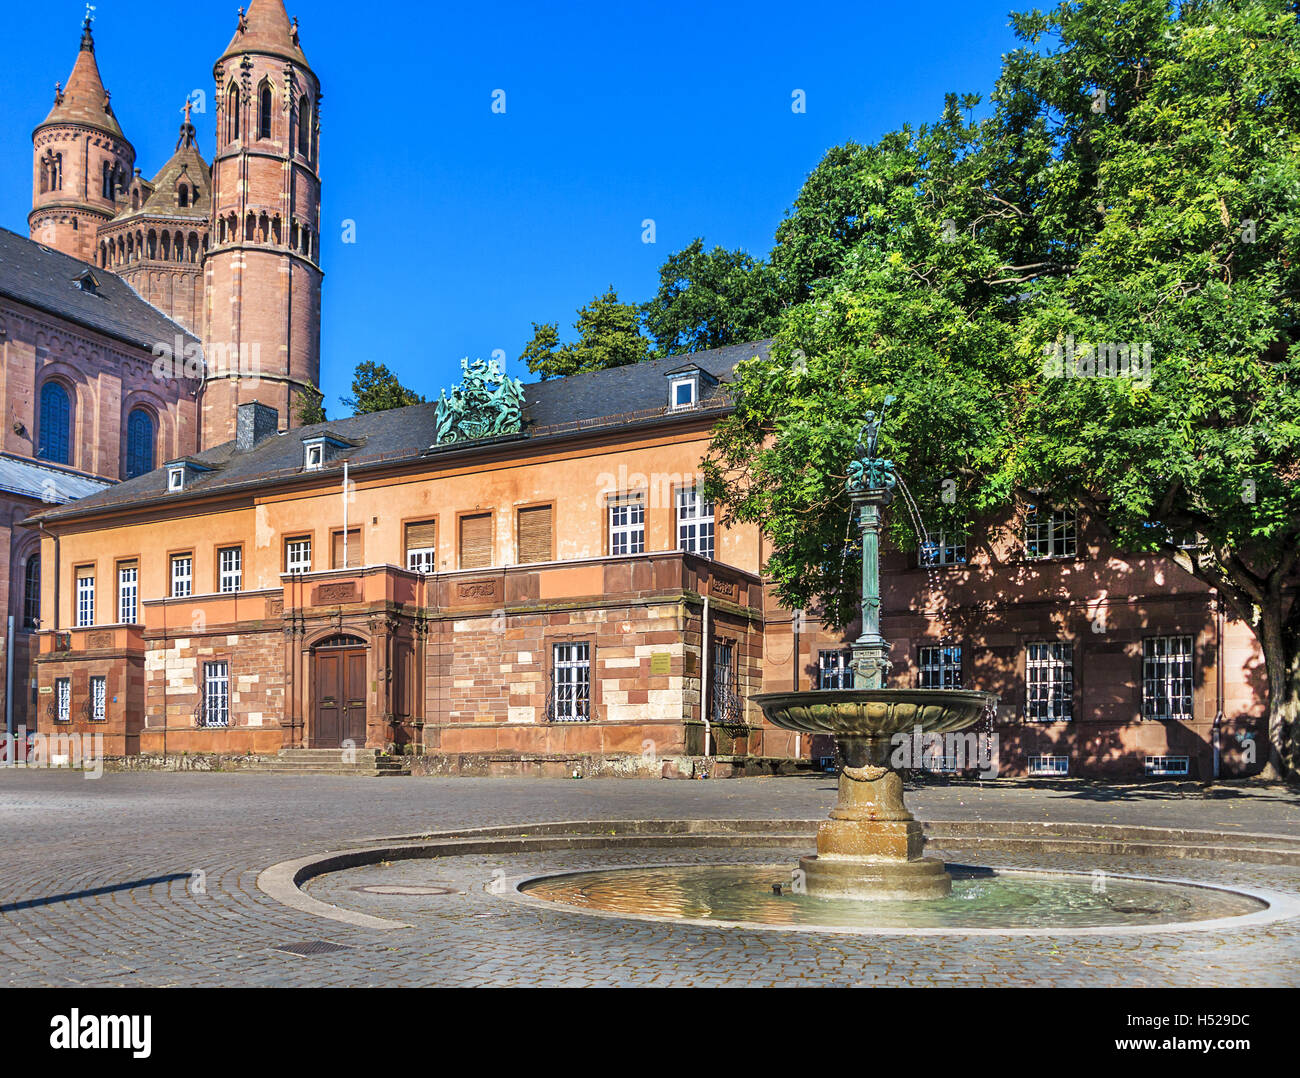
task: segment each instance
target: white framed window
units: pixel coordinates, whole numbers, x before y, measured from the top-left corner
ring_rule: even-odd
[[[434,574],[436,567],[436,548],[420,548],[407,551],[407,569],[412,572],[428,575]]]
[[[697,379],[692,376],[672,380],[670,384],[670,400],[673,410],[695,406],[697,394]]]
[[[122,624],[136,624],[138,613],[138,566],[134,564],[118,566],[118,622]]]
[[[231,593],[240,592],[242,585],[242,548],[236,547],[218,549],[219,573],[219,592],[224,593]]]
[[[644,553],[644,521],[645,517],[644,500],[640,494],[617,497],[609,504],[609,553],[614,556]]]
[[[293,574],[304,574],[311,572],[312,552],[312,542],[310,538],[297,538],[286,541],[286,572]]]
[[[306,444],[305,451],[304,470],[319,470],[323,468],[324,458],[324,446],[322,443]]]
[[[1027,770],[1030,777],[1039,777],[1065,776],[1069,774],[1069,757],[1062,755],[1030,755],[1028,759]]]
[[[1075,510],[1054,509],[1048,510],[1035,506],[1029,506],[1025,518],[1025,556],[1031,558],[1073,557],[1077,555],[1077,521]]]
[[[171,596],[177,598],[188,597],[192,594],[193,562],[192,555],[176,555],[171,558]]]
[[[851,664],[852,653],[849,648],[839,650],[826,650],[818,652],[818,682],[817,686],[818,690],[850,689],[854,687],[854,676]]]
[[[65,723],[71,721],[71,683],[70,678],[58,678],[55,683],[56,697],[56,721]]]
[[[168,488],[169,492],[177,492],[184,489],[184,476],[185,470],[183,466],[169,467],[168,474]]]
[[[106,676],[92,676],[89,680],[91,712],[89,717],[90,721],[103,722],[107,720],[106,707],[107,702],[106,681]]]
[[[966,534],[951,534],[941,531],[923,541],[920,552],[920,565],[925,566],[958,565],[967,563],[966,541]]]
[[[1145,772],[1149,775],[1163,775],[1172,776],[1189,774],[1190,758],[1185,756],[1146,756],[1145,761]]]
[[[585,642],[567,642],[553,645],[553,659],[552,722],[584,722],[590,719],[591,672],[590,653],[590,644]]]
[[[227,727],[229,723],[229,669],[227,661],[211,661],[204,664],[202,725],[209,727]]]
[[[918,648],[918,687],[924,689],[962,689],[962,650],[960,645],[953,646],[927,646]]]
[[[1041,642],[1028,645],[1026,655],[1026,717],[1032,721],[1070,721],[1073,716],[1073,645],[1065,642]]]
[[[77,573],[76,584],[76,627],[85,627],[95,625],[95,579],[92,571],[82,570]]]
[[[1193,714],[1193,638],[1189,635],[1147,637],[1143,642],[1143,672],[1142,717],[1146,719],[1169,721],[1191,721]]]
[[[678,489],[676,499],[678,543],[679,549],[712,559],[715,554],[715,507],[713,501],[702,496],[696,487]]]

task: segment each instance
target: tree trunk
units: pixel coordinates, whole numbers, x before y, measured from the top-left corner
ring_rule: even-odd
[[[1254,627],[1263,653],[1269,690],[1268,712],[1268,757],[1261,777],[1274,780],[1286,778],[1300,769],[1300,620],[1296,616],[1300,603],[1296,603],[1291,616],[1284,619],[1281,596],[1277,602],[1268,604],[1260,613],[1259,621]]]

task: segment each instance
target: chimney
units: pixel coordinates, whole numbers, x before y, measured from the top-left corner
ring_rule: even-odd
[[[242,452],[250,450],[266,438],[275,435],[278,429],[278,411],[257,401],[239,404],[237,408],[236,441],[236,450]]]

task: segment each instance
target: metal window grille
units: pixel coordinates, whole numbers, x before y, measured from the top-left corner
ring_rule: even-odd
[[[1189,775],[1189,765],[1190,761],[1188,756],[1147,756],[1145,760],[1145,772],[1150,775]]]
[[[850,650],[820,651],[818,657],[818,690],[843,689],[850,689],[854,687],[854,678],[851,662],[852,653]]]
[[[735,663],[735,644],[731,641],[715,641],[713,649],[713,665],[711,687],[711,720],[722,725],[737,724],[743,721],[743,706],[737,691],[737,673]]]
[[[188,556],[173,557],[171,564],[171,597],[189,597],[192,593],[192,557]]]
[[[242,583],[242,548],[234,547],[219,549],[219,592],[224,593],[234,593],[240,591]]]
[[[71,683],[69,678],[56,679],[56,720],[60,722],[71,722]]]
[[[554,644],[553,652],[551,710],[551,722],[584,722],[590,720],[590,697],[591,683],[590,644],[583,642]]]
[[[1030,507],[1025,517],[1025,546],[1026,556],[1031,558],[1072,557],[1077,554],[1077,524],[1074,510],[1055,510],[1045,511],[1037,507]]]
[[[229,668],[226,661],[205,662],[202,692],[196,715],[196,725],[203,727],[217,728],[229,726]]]
[[[95,618],[95,581],[93,576],[77,576],[77,627],[93,626]]]
[[[961,668],[962,658],[960,645],[953,646],[932,646],[918,648],[919,687],[925,689],[960,689],[962,685]]]
[[[644,552],[644,503],[639,495],[617,499],[609,506],[610,520],[610,555],[640,554]]]
[[[286,545],[286,571],[291,574],[303,574],[311,571],[311,539],[306,539],[289,540]]]
[[[123,566],[119,567],[118,580],[119,607],[118,618],[119,623],[126,624],[132,624],[136,622],[138,609],[138,566]]]
[[[1190,721],[1193,716],[1193,640],[1191,636],[1165,636],[1144,639],[1143,644],[1143,684],[1142,713],[1144,718],[1169,721]]]
[[[1033,721],[1070,721],[1073,716],[1073,645],[1068,643],[1051,642],[1030,644],[1027,649],[1026,668],[1027,696],[1027,718]]]
[[[91,721],[102,722],[107,720],[106,709],[107,696],[106,689],[106,676],[91,676],[90,681],[90,713],[88,717]]]
[[[1028,775],[1043,777],[1069,775],[1069,760],[1068,756],[1052,755],[1036,755],[1028,757]]]
[[[688,488],[677,491],[677,508],[679,549],[713,559],[715,551],[715,508],[713,500],[702,497],[695,488]]]

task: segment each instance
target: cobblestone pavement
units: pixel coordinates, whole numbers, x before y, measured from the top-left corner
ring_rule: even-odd
[[[384,932],[356,928],[283,907],[256,889],[256,875],[270,864],[383,836],[466,826],[609,818],[810,818],[822,816],[833,798],[834,783],[826,777],[721,781],[384,779],[222,774],[110,774],[94,782],[68,772],[0,771],[0,985],[670,985],[1300,985],[1300,923],[1290,921],[1229,932],[1153,933],[1147,936],[880,938],[701,927],[597,918],[525,906],[483,891],[495,868],[511,875],[639,861],[738,860],[734,851],[568,851],[401,862],[386,870],[394,882],[445,885],[453,894],[421,898],[357,894],[352,872],[319,878],[309,887],[314,897],[413,923],[411,931]],[[921,818],[1122,823],[1300,835],[1300,797],[1283,790],[1224,789],[1215,797],[1167,790],[1151,793],[1064,784],[1055,789],[940,787],[910,792],[909,803]],[[1108,858],[1105,869],[1300,892],[1297,869],[1194,861],[1158,862]],[[344,945],[343,950],[301,959],[273,948],[318,939]],[[1049,867],[1092,870],[1097,859],[1055,857]],[[1026,866],[1034,859],[1002,854],[984,860]],[[193,874],[202,873],[205,894],[191,893]],[[776,851],[764,850],[753,861],[781,860]],[[935,851],[960,860],[960,848]]]

